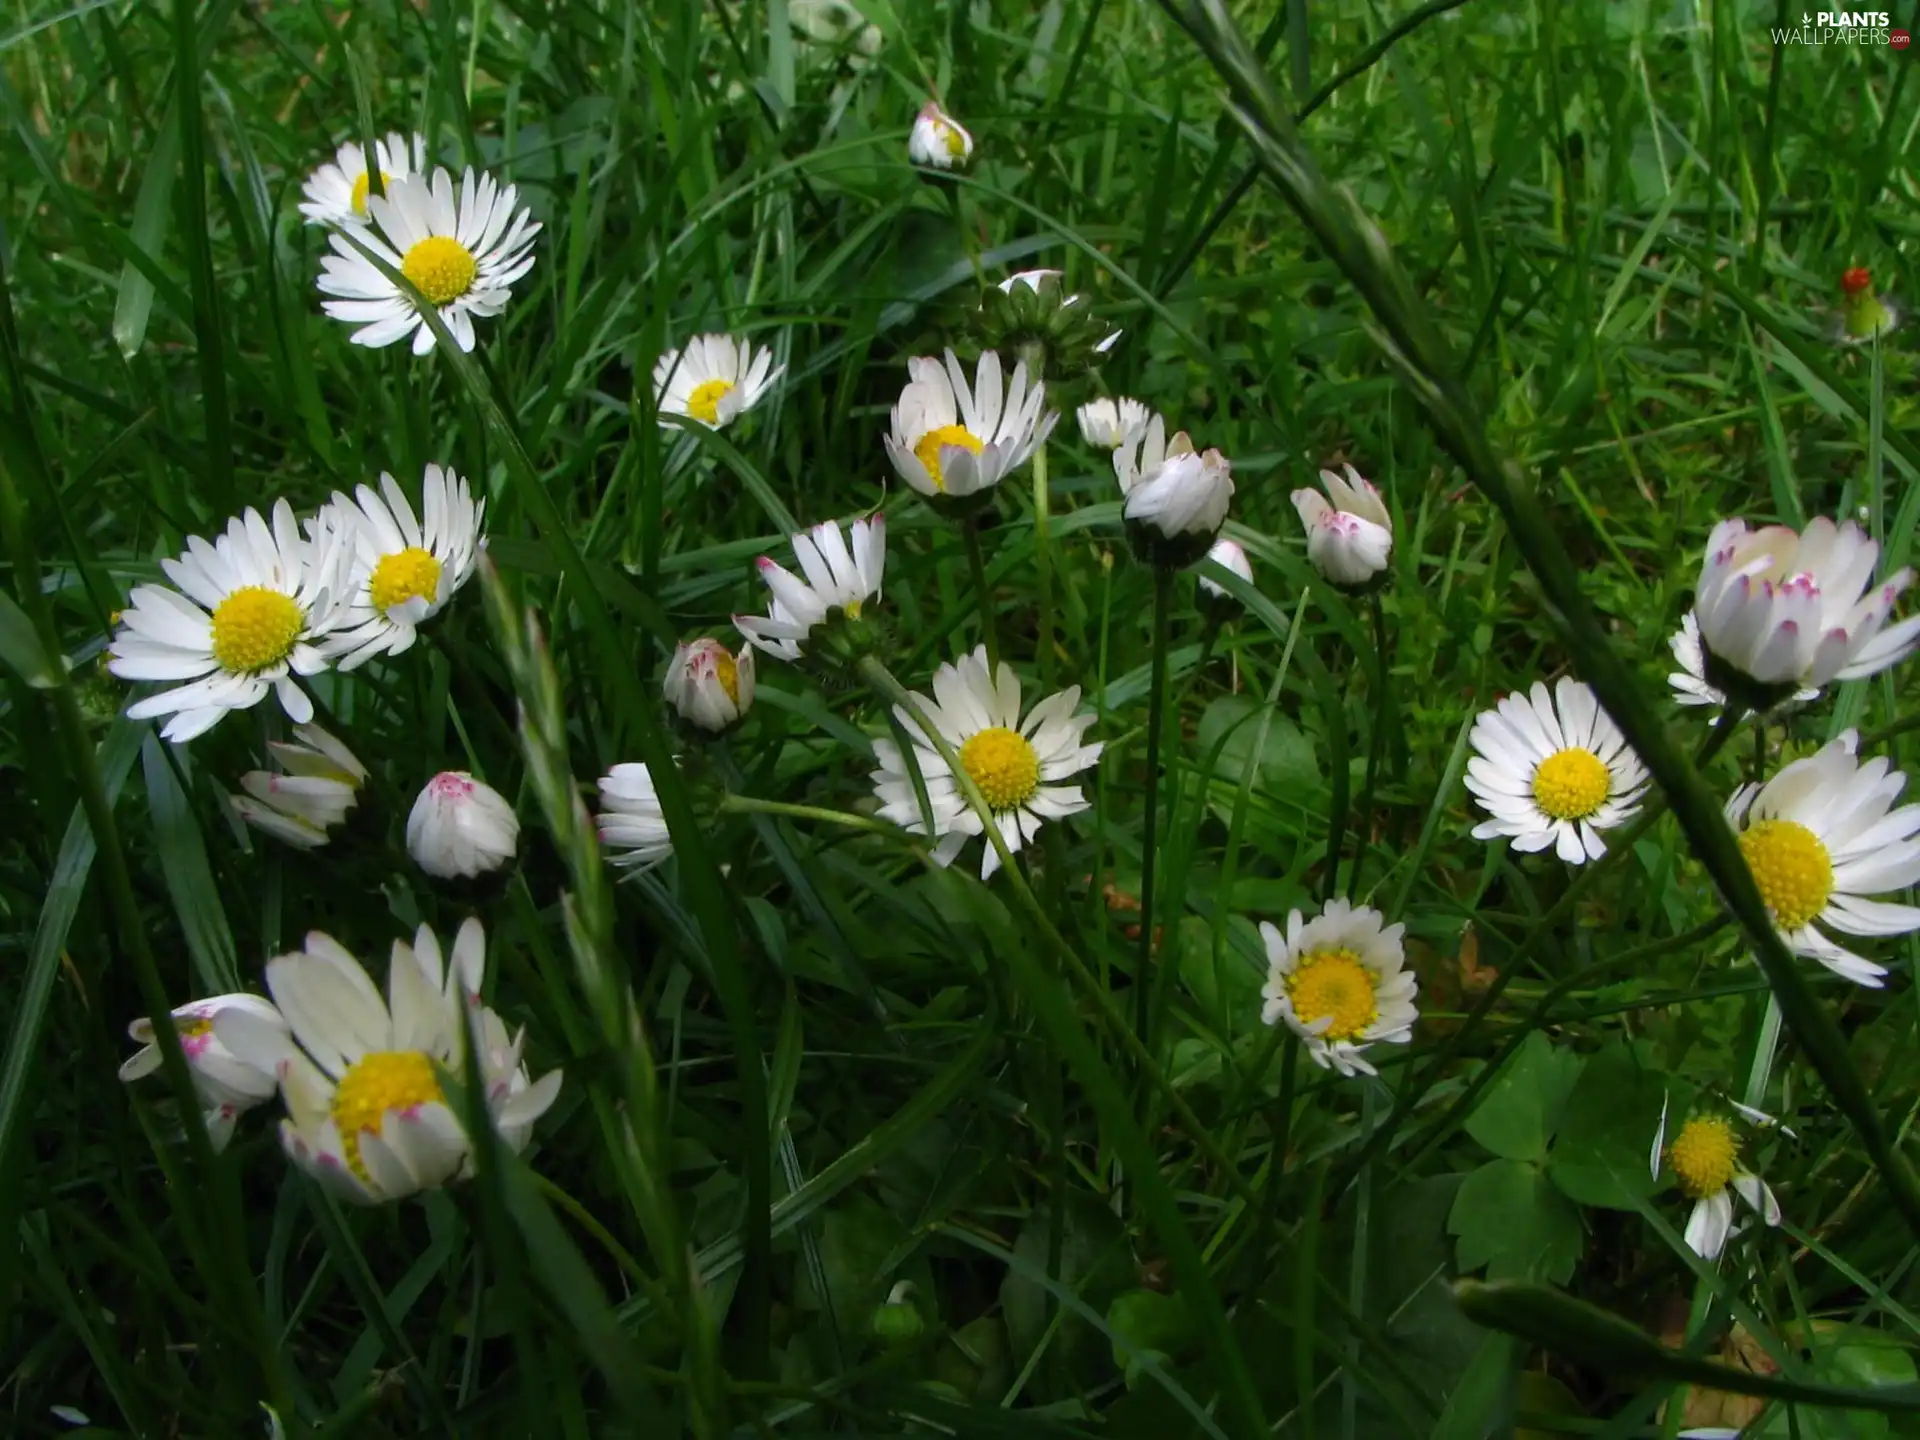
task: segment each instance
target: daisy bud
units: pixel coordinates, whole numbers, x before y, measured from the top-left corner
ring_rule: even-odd
[[[440,879],[469,878],[496,870],[515,856],[519,824],[511,806],[498,792],[465,772],[444,771],[433,777],[422,790],[411,811],[406,831],[409,854],[428,874]]]
[[[281,772],[253,771],[240,777],[245,796],[232,798],[233,809],[245,823],[282,842],[299,849],[316,849],[326,844],[332,827],[343,822],[354,806],[369,772],[345,744],[316,724],[295,727],[296,742],[271,742],[268,747]]]
[[[1899,323],[1898,313],[1887,301],[1876,295],[1870,271],[1864,267],[1851,267],[1843,273],[1841,281],[1842,296],[1839,313],[1839,340],[1846,344],[1862,344],[1890,333]]]
[[[1206,557],[1250,584],[1252,580],[1251,566],[1245,550],[1238,542],[1224,538],[1215,542]],[[1199,587],[1204,594],[1217,598],[1228,599],[1232,598],[1224,588],[1203,574],[1199,578]]]
[[[908,155],[913,163],[941,170],[964,168],[970,161],[975,146],[971,134],[933,101],[929,101],[918,113],[909,136]]]
[[[1197,453],[1189,436],[1183,431],[1166,440],[1164,419],[1156,414],[1138,440],[1123,445],[1114,453],[1114,468],[1124,498],[1123,515],[1137,554],[1148,563],[1180,568],[1195,562],[1211,548],[1225,517],[1234,488],[1230,464],[1218,450]]]
[[[1319,475],[1332,502],[1315,490],[1305,488],[1294,491],[1291,498],[1307,531],[1309,559],[1324,579],[1344,589],[1363,589],[1386,572],[1392,548],[1392,518],[1374,486],[1359,475],[1350,464],[1344,466],[1345,478],[1323,469]]]
[[[235,1055],[215,1034],[215,1022],[224,1014],[243,1013],[264,1031],[286,1036],[287,1024],[273,1004],[256,996],[242,993],[214,997],[179,1007],[171,1012],[197,1093],[204,1107],[206,1126],[215,1149],[223,1149],[231,1137],[238,1115],[270,1098],[278,1087],[275,1074]],[[119,1067],[119,1078],[126,1083],[159,1072],[162,1062],[150,1019],[142,1017],[129,1024],[128,1034],[143,1047]]]
[[[738,723],[752,706],[755,687],[754,656],[751,646],[743,647],[736,658],[719,640],[708,638],[678,645],[663,682],[663,695],[681,718],[701,730],[718,734]]]

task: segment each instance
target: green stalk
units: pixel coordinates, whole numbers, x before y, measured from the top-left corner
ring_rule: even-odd
[[[1135,1028],[1148,1052],[1152,1053],[1150,986],[1149,979],[1153,958],[1158,807],[1160,788],[1160,760],[1167,680],[1167,659],[1173,571],[1166,565],[1154,565],[1151,674],[1146,749],[1147,784],[1142,837],[1141,922],[1134,978]]]
[[[1349,895],[1358,892],[1369,837],[1376,783],[1390,698],[1390,669],[1383,609],[1377,591],[1369,596],[1376,661],[1375,691],[1369,742],[1355,824],[1356,849],[1347,889]],[[1331,877],[1331,866],[1327,892],[1329,896],[1339,893]]]
[[[1053,690],[1054,662],[1052,576],[1049,526],[1050,510],[1049,460],[1047,440],[1042,439],[1032,457],[1033,479],[1034,531],[1037,590],[1036,636],[1038,668],[1043,691]]]
[[[999,654],[996,623],[986,576],[984,558],[975,519],[970,517],[959,522],[982,627],[983,642],[986,648],[990,673],[998,674]]]
[[[721,798],[718,808],[725,813],[762,814],[835,825],[898,838],[907,833],[891,823],[872,817],[807,805],[775,801],[730,792]]]

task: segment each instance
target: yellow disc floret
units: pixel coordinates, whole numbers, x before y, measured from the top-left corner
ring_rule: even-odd
[[[1015,809],[1033,797],[1039,786],[1040,769],[1038,756],[1032,745],[1018,733],[1003,727],[989,727],[976,733],[960,747],[959,756],[963,769],[979,788],[990,807],[997,812]]]
[[[689,415],[711,426],[719,425],[719,403],[735,387],[732,381],[716,378],[702,383],[692,390],[688,397],[687,408]]]
[[[967,149],[967,138],[959,128],[949,125],[941,125],[942,141],[949,156],[956,159],[964,157]]]
[[[218,663],[229,673],[249,674],[277,665],[288,657],[304,626],[304,617],[298,604],[289,596],[262,586],[244,586],[233,591],[215,608],[211,620],[211,650]]]
[[[984,443],[961,425],[945,425],[928,432],[913,447],[914,453],[924,466],[936,491],[944,492],[946,488],[942,472],[941,453],[944,446],[956,446],[976,455],[984,449]]]
[[[1605,764],[1588,749],[1576,747],[1560,750],[1542,761],[1536,769],[1532,785],[1533,797],[1543,812],[1557,820],[1575,820],[1588,818],[1606,802],[1611,788],[1610,774]]]
[[[340,1133],[344,1154],[350,1169],[364,1182],[372,1183],[360,1155],[361,1133],[381,1134],[385,1117],[391,1112],[403,1112],[445,1099],[428,1056],[418,1050],[366,1053],[348,1069],[335,1090],[330,1113]]]
[[[1331,1041],[1348,1041],[1358,1038],[1379,1018],[1376,995],[1377,978],[1352,949],[1336,948],[1309,952],[1304,955],[1284,983],[1295,1015],[1307,1027],[1324,1018],[1332,1021],[1321,1036]]]
[[[714,673],[726,695],[737,707],[739,703],[738,676],[738,666],[735,658],[723,648],[719,648],[713,656]]]
[[[350,205],[354,214],[364,217],[368,212],[367,202],[370,191],[370,173],[364,172],[353,182]],[[390,177],[382,170],[380,174],[381,194],[385,194],[390,184]]]
[[[1824,844],[1806,827],[1791,820],[1772,819],[1755,822],[1739,836],[1740,848],[1763,898],[1781,929],[1790,932],[1803,928],[1822,912],[1833,890],[1833,872],[1830,856]]]
[[[1668,1149],[1668,1159],[1688,1197],[1697,1200],[1719,1193],[1729,1185],[1736,1173],[1737,1147],[1729,1121],[1719,1117],[1697,1117],[1687,1121]]]
[[[428,236],[410,247],[401,264],[402,273],[434,306],[444,306],[466,294],[472,288],[477,272],[477,263],[472,253],[459,240],[446,236]]]
[[[428,551],[419,547],[410,547],[384,556],[374,566],[369,579],[369,597],[374,608],[384,616],[392,606],[414,599],[423,599],[431,603],[437,598],[442,569],[440,561]]]

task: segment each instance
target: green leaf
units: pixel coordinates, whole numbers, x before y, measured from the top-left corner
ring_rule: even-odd
[[[1118,1295],[1107,1309],[1107,1324],[1114,1338],[1113,1361],[1123,1369],[1130,1369],[1130,1352],[1147,1351],[1175,1357],[1193,1354],[1198,1342],[1186,1304],[1180,1295],[1137,1289]]]
[[[63,679],[64,659],[57,668],[53,658],[48,656],[30,619],[9,594],[0,589],[0,662],[12,669],[32,688],[45,691]]]
[[[182,750],[169,757],[162,742],[150,731],[142,743],[142,764],[157,850],[169,893],[182,928],[199,985],[209,994],[229,993],[241,988],[235,943],[209,863],[200,825],[173,771],[172,761],[185,767],[189,760]]]
[[[1253,766],[1255,783],[1268,792],[1282,793],[1319,790],[1323,782],[1314,746],[1289,718],[1249,695],[1227,695],[1210,702],[1199,723],[1196,746],[1203,755],[1219,747],[1216,779],[1237,781]],[[1264,736],[1260,734],[1263,714],[1266,721]]]
[[[1562,1282],[1572,1275],[1584,1240],[1577,1209],[1549,1183],[1539,1166],[1512,1159],[1498,1159],[1469,1174],[1461,1186],[1448,1219],[1448,1228],[1457,1238],[1458,1267],[1465,1272],[1485,1267],[1491,1280],[1541,1277]]]
[[[1535,1162],[1544,1161],[1564,1104],[1581,1070],[1581,1057],[1569,1050],[1556,1049],[1541,1031],[1530,1033],[1500,1077],[1489,1087],[1484,1098],[1465,1123],[1466,1130],[1487,1149],[1503,1159]]]
[[[1548,1169],[1549,1177],[1564,1194],[1580,1204],[1632,1211],[1653,1194],[1656,1184],[1649,1172],[1648,1156],[1657,1124],[1665,1081],[1660,1075],[1642,1066],[1626,1043],[1614,1043],[1588,1059],[1562,1111]]]

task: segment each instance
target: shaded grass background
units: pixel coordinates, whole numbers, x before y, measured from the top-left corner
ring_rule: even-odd
[[[1252,1369],[1263,1416],[1297,1434],[1469,1433],[1516,1408],[1635,1416],[1631,1387],[1561,1364],[1546,1392],[1446,1299],[1453,1194],[1484,1155],[1445,1103],[1525,1030],[1580,1055],[1630,1037],[1644,1066],[1738,1094],[1749,1072],[1765,994],[1725,930],[1534,1003],[1596,962],[1694,932],[1714,904],[1675,830],[1663,823],[1551,933],[1512,949],[1568,876],[1469,841],[1457,739],[1475,707],[1568,662],[1516,550],[1375,355],[1354,293],[1262,184],[1220,213],[1248,161],[1211,69],[1158,8],[1130,3],[870,8],[880,52],[806,38],[788,7],[213,5],[20,7],[0,45],[6,123],[7,463],[117,808],[138,898],[175,999],[257,982],[261,961],[321,925],[372,961],[401,926],[485,915],[498,1002],[569,1085],[520,1173],[384,1212],[323,1217],[256,1116],[209,1185],[237,1187],[268,1333],[237,1326],[141,1131],[168,1133],[165,1104],[111,1080],[139,994],[72,835],[77,794],[38,691],[8,673],[1,884],[13,1033],[1,1096],[8,1401],[22,1434],[51,1433],[61,1403],[120,1433],[244,1433],[277,1363],[301,1413],[351,1434],[615,1434],[619,1424],[901,1431],[915,1412],[1000,1435],[1102,1415],[1115,1432],[1242,1433],[1176,1300],[1160,1234],[1128,1197],[1111,1132],[1026,1001],[995,1003],[999,958],[1051,965],[996,889],[926,869],[900,844],[742,816],[705,817],[675,870],[617,893],[612,937],[659,1064],[673,1198],[720,1330],[729,1418],[699,1409],[698,1312],[658,1291],[640,1177],[611,1137],[632,1056],[596,1033],[557,909],[570,859],[542,835],[515,724],[515,683],[478,600],[464,600],[405,661],[317,691],[378,778],[348,836],[311,865],[250,844],[219,806],[276,721],[262,709],[174,753],[111,717],[124,698],[93,664],[125,589],[233,509],[450,461],[488,489],[492,552],[518,598],[537,607],[567,701],[565,751],[579,779],[640,754],[596,607],[645,695],[672,640],[759,604],[748,561],[802,523],[881,501],[880,429],[905,371],[1006,267],[1056,264],[1129,334],[1104,376],[1235,458],[1236,516],[1265,599],[1202,655],[1199,621],[1182,612],[1172,659],[1186,745],[1170,778],[1173,1016],[1158,1062],[1203,1124],[1148,1126]],[[1707,526],[1722,512],[1803,516],[1882,501],[1890,552],[1912,545],[1912,369],[1896,337],[1876,400],[1864,356],[1825,348],[1822,309],[1847,263],[1911,290],[1913,81],[1888,49],[1774,49],[1767,6],[1537,5],[1436,12],[1315,110],[1302,137],[1381,225],[1454,348],[1496,443],[1526,466],[1619,646],[1656,685]],[[1364,757],[1375,701],[1366,616],[1318,589],[1281,667],[1307,573],[1287,492],[1338,456],[1379,480],[1398,514],[1386,776],[1352,868],[1418,941],[1427,1012],[1392,1141],[1373,1133],[1395,1097],[1300,1074],[1281,1120],[1280,1068],[1257,1023],[1258,920],[1319,893],[1331,767]],[[366,118],[514,179],[544,222],[538,269],[475,359],[516,440],[505,442],[456,366],[350,347],[311,290],[322,241],[293,212],[300,179]],[[1098,811],[1039,850],[1035,886],[1090,968],[1123,995],[1140,850],[1147,579],[1125,559],[1106,464],[1065,435],[1053,451],[1056,668],[1102,712]],[[1769,1091],[1807,1137],[1767,1156],[1808,1249],[1763,1237],[1757,1301],[1724,1280],[1692,1316],[1704,1345],[1734,1316],[1772,1337],[1817,1314],[1908,1341],[1910,1246],[1821,1091],[1789,1060]],[[754,722],[732,747],[749,793],[848,809],[861,802],[860,703],[768,665]],[[395,847],[414,788],[439,767],[471,768],[527,803],[524,864],[502,887],[458,897],[425,888]],[[779,398],[713,441],[656,428],[643,382],[659,349],[703,327],[759,334],[792,368]],[[889,485],[889,603],[909,684],[978,638],[958,540]],[[1312,3],[1237,9],[1302,107],[1412,9]],[[1572,1288],[1657,1329],[1694,1278],[1639,1220],[1583,1208]],[[1913,1116],[1910,989],[1869,997],[1817,979],[1895,1131]],[[987,538],[1007,651],[1033,676],[1033,530],[1017,484]],[[981,164],[950,192],[907,172],[904,130],[930,83],[977,133]],[[1424,1064],[1470,1000],[1457,962],[1467,921],[1509,989],[1446,1067]],[[723,864],[752,1049],[716,997],[726,970],[687,881]],[[747,1174],[760,1167],[775,1198],[764,1298],[739,1298]],[[901,1352],[875,1344],[870,1315],[903,1278],[927,1328]],[[1869,729],[1904,714],[1900,671],[1840,700]],[[1771,745],[1819,741],[1836,713],[1826,705],[1771,732]],[[1095,1032],[1111,1082],[1132,1093],[1127,1058]],[[581,575],[541,521],[549,505],[586,562]],[[527,1207],[525,1185],[551,1185],[552,1226]],[[1712,775],[1724,790],[1751,756],[1741,742]]]

